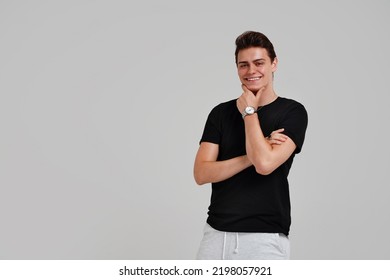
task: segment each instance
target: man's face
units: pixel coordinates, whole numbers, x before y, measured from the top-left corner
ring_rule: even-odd
[[[277,68],[277,59],[276,57],[272,63],[266,49],[258,47],[253,47],[241,50],[240,50],[237,56],[237,63],[238,75],[241,82],[243,84],[250,90],[255,93],[262,87],[272,85],[273,79],[273,72],[275,72]]]

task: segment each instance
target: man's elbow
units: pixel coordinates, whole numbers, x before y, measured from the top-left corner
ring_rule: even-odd
[[[268,175],[272,173],[275,169],[274,167],[269,164],[261,162],[254,164],[256,172],[261,175]]]
[[[206,178],[205,179],[203,175],[198,172],[195,171],[194,173],[194,177],[196,184],[200,186],[203,185],[207,183]]]
[[[194,177],[196,184],[200,186],[205,184],[207,182],[201,179],[202,178],[195,177]]]

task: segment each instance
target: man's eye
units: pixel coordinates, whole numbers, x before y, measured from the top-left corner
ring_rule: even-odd
[[[262,62],[258,62],[260,63],[256,63],[256,66],[261,66],[265,64]]]
[[[246,64],[242,64],[241,63],[240,68],[244,68],[248,66]]]

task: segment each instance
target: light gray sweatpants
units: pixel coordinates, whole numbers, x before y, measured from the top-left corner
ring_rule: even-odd
[[[216,230],[206,223],[204,230],[204,234],[197,255],[197,260],[216,260],[220,259],[243,260],[287,260],[290,256],[290,243],[288,237],[280,233],[261,233],[231,232],[225,232]]]

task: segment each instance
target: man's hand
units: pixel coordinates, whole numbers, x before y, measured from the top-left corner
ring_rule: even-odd
[[[282,128],[274,131],[268,136],[266,138],[267,142],[272,145],[280,145],[286,141],[288,137],[282,133],[284,130],[284,128]]]
[[[236,104],[239,111],[241,114],[245,109],[246,107],[250,106],[256,109],[259,105],[259,100],[260,102],[261,95],[265,88],[265,86],[259,89],[256,94],[255,94],[248,89],[243,83],[242,85],[243,92],[242,94],[237,100]]]

